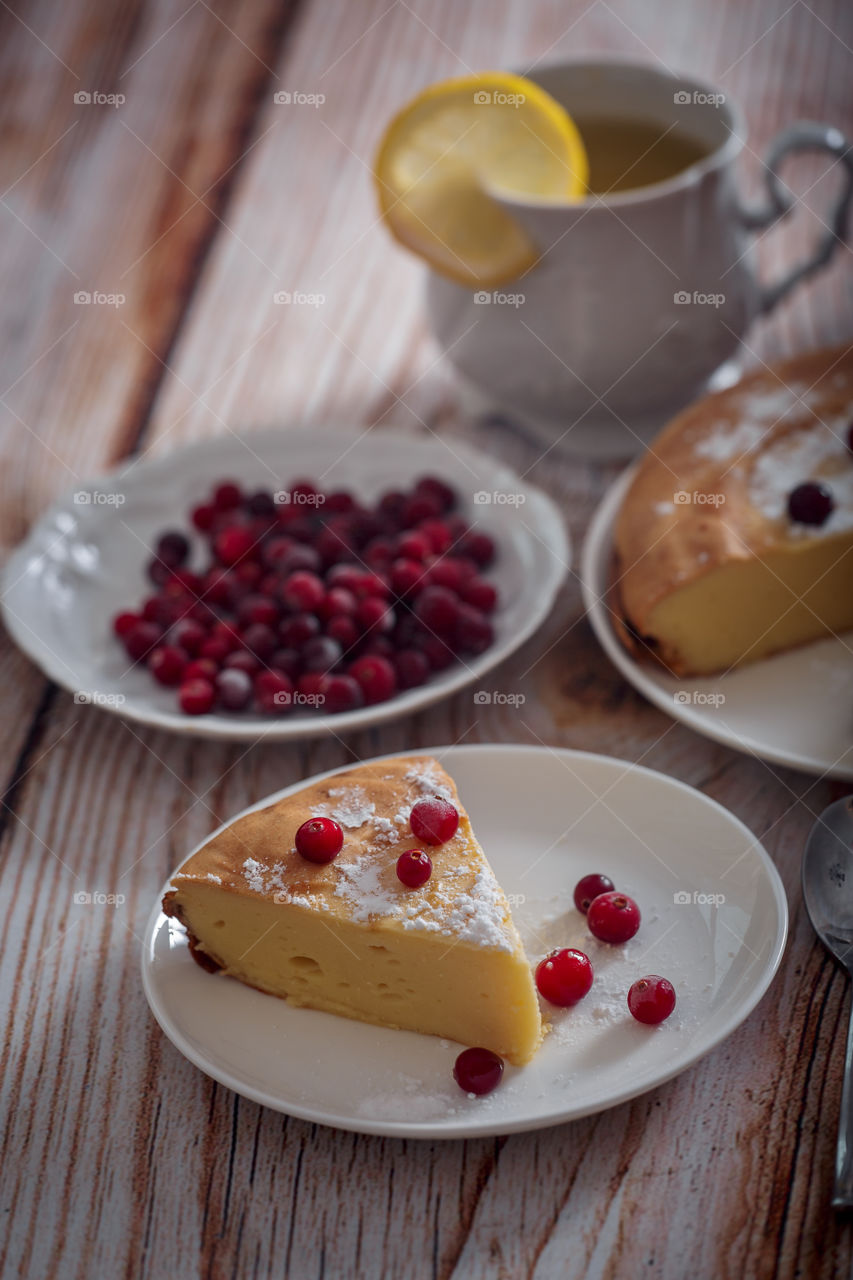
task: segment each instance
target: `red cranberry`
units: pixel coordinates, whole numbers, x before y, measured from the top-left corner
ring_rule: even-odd
[[[405,689],[416,687],[426,682],[430,673],[430,667],[426,657],[422,652],[412,649],[405,649],[397,652],[392,660],[394,665],[399,687]]]
[[[388,659],[377,655],[368,655],[358,658],[349,668],[349,673],[359,684],[364,695],[365,702],[370,705],[390,699],[397,692],[397,681],[394,667]]]
[[[613,891],[615,887],[612,881],[604,874],[588,874],[580,879],[575,887],[573,896],[575,906],[581,913],[586,914],[592,901],[601,894]]]
[[[195,656],[198,652],[207,635],[206,629],[196,621],[187,618],[178,621],[171,630],[169,638],[171,642],[179,646],[188,656]]]
[[[250,703],[253,691],[252,678],[243,670],[232,668],[220,671],[214,681],[217,698],[221,706],[227,710],[236,711],[244,710]]]
[[[149,560],[146,569],[146,573],[149,580],[157,586],[162,586],[171,575],[172,571],[170,567],[156,556]]]
[[[451,547],[453,540],[451,534],[445,521],[437,518],[424,520],[419,530],[421,536],[427,541],[430,551],[436,555],[444,555]]]
[[[159,642],[162,635],[162,629],[152,621],[140,620],[136,625],[126,630],[122,638],[126,651],[134,661],[141,661]]]
[[[847,439],[848,449],[853,453],[853,423],[848,427]]]
[[[186,664],[183,674],[183,683],[198,679],[213,681],[218,671],[217,664],[208,658],[194,658]]]
[[[213,504],[220,511],[233,509],[239,506],[244,498],[239,486],[234,481],[221,481],[213,490]]]
[[[251,560],[244,560],[235,566],[233,573],[236,580],[243,587],[250,590],[254,590],[260,581],[263,570],[258,562]]]
[[[317,498],[321,498],[321,492],[315,484],[309,479],[298,479],[291,486],[290,491],[291,503],[297,505],[318,506]]]
[[[486,618],[469,604],[459,604],[454,637],[456,645],[462,652],[478,655],[486,651],[494,641],[494,631],[492,625]]]
[[[229,572],[219,567],[215,567],[209,570],[204,576],[201,588],[204,598],[212,604],[226,605],[230,602],[232,591],[232,577]]]
[[[326,495],[324,506],[324,513],[333,514],[345,513],[353,509],[355,505],[354,499],[350,493],[346,491],[334,491]]]
[[[202,659],[210,660],[217,668],[232,650],[231,645],[221,637],[209,636],[200,647],[198,656]]]
[[[320,624],[317,618],[311,614],[297,614],[283,620],[279,625],[278,631],[279,637],[285,647],[299,649],[310,640],[319,635],[320,631]]]
[[[441,515],[441,505],[433,496],[421,493],[407,498],[401,514],[401,521],[404,528],[411,528],[420,524],[426,520]]]
[[[210,638],[221,640],[227,647],[228,652],[235,650],[241,646],[241,635],[237,628],[229,622],[220,619],[212,628],[210,634]]]
[[[184,568],[176,568],[171,571],[164,585],[164,593],[172,597],[194,595],[200,591],[202,583],[200,576]]]
[[[293,572],[285,581],[281,593],[282,599],[289,608],[296,612],[305,612],[312,613],[317,611],[322,603],[326,594],[326,590],[322,581],[317,575],[306,571]]]
[[[252,515],[260,517],[271,517],[275,515],[276,508],[274,498],[271,492],[264,490],[258,490],[249,496],[245,501],[246,510]]]
[[[795,522],[811,526],[822,526],[832,513],[835,503],[830,489],[822,483],[814,481],[800,484],[791,491],[788,497],[787,506],[790,519]]]
[[[357,621],[365,631],[389,632],[394,627],[394,612],[383,599],[376,595],[371,595],[361,599],[358,603],[356,614]]]
[[[399,539],[397,545],[398,556],[419,562],[423,562],[430,553],[432,549],[429,538],[419,531],[413,530],[402,535]]]
[[[483,1096],[493,1091],[498,1085],[502,1077],[504,1066],[502,1059],[488,1048],[474,1047],[461,1052],[456,1059],[453,1070],[454,1079],[461,1089],[467,1093],[477,1096]]]
[[[159,537],[155,546],[155,555],[166,564],[173,568],[182,567],[190,553],[190,544],[187,538],[182,532],[175,530],[169,530]]]
[[[593,981],[593,970],[588,957],[581,951],[569,948],[554,950],[537,965],[535,973],[536,985],[541,995],[551,1003],[561,1007],[567,1007],[576,1003],[589,992]]]
[[[355,615],[358,603],[354,594],[345,587],[332,587],[325,592],[317,612],[320,617],[325,620],[341,615]]]
[[[248,652],[263,661],[269,658],[278,645],[278,640],[276,634],[270,627],[263,624],[258,623],[247,627],[243,633],[243,643]]]
[[[263,624],[271,627],[277,622],[280,611],[274,601],[263,595],[255,594],[247,594],[239,603],[237,609],[237,620],[240,625],[245,627],[254,624]]]
[[[113,620],[113,628],[114,634],[120,638],[127,634],[130,630],[134,628],[140,620],[140,616],[130,611],[125,611],[116,615]]]
[[[393,561],[389,570],[389,579],[393,591],[401,597],[411,594],[423,583],[425,574],[424,566],[415,560],[401,557]]]
[[[310,818],[297,829],[294,842],[298,853],[307,860],[317,864],[324,864],[333,860],[341,850],[343,843],[343,832],[341,826],[331,818],[323,816]]]
[[[216,511],[212,505],[202,504],[195,507],[191,513],[191,520],[196,529],[202,532],[206,532],[210,530],[215,519]]]
[[[301,656],[297,650],[289,648],[279,647],[274,651],[269,660],[270,666],[274,669],[283,672],[294,681],[301,672]]]
[[[153,650],[147,661],[148,669],[158,682],[166,686],[176,686],[181,682],[186,662],[186,655],[177,647],[170,645],[161,645]]]
[[[377,510],[380,518],[388,529],[392,531],[399,526],[402,515],[407,499],[407,495],[401,491],[392,490],[382,494],[377,505]]]
[[[380,536],[372,539],[365,550],[364,557],[368,565],[373,569],[381,572],[388,566],[394,555],[395,550],[394,545],[390,538]]]
[[[413,849],[400,854],[396,864],[396,873],[399,880],[408,887],[413,889],[421,887],[430,879],[432,872],[432,863],[430,858],[423,850]]]
[[[179,703],[181,708],[186,714],[195,715],[205,714],[212,709],[215,698],[215,691],[214,686],[210,681],[199,678],[194,678],[183,683],[179,690]]]
[[[244,526],[229,526],[217,535],[214,542],[214,548],[217,558],[224,564],[228,566],[234,565],[250,552],[254,543],[254,538],[252,532]]]
[[[419,841],[435,846],[444,844],[455,835],[459,824],[459,814],[453,804],[439,797],[431,797],[417,802],[412,808],[410,816],[410,824],[412,832]]]
[[[479,577],[475,577],[462,584],[460,588],[461,597],[465,602],[485,614],[491,614],[497,606],[498,594],[494,585]]]
[[[442,512],[450,511],[455,505],[457,500],[455,492],[451,486],[441,479],[435,476],[428,475],[417,480],[414,491],[418,496],[426,496],[438,503]]]
[[[299,701],[304,702],[311,702],[315,704],[321,704],[324,699],[323,688],[328,677],[320,672],[308,672],[299,676],[296,687]]]
[[[348,562],[334,565],[328,571],[326,575],[326,581],[329,587],[343,587],[358,596],[361,592],[361,587],[365,575],[364,570],[352,563]]]
[[[387,582],[379,575],[370,571],[361,573],[358,587],[356,589],[355,594],[360,597],[379,597],[387,600],[390,594],[390,589]]]
[[[285,535],[278,535],[270,538],[263,544],[261,551],[261,559],[266,568],[276,572],[281,572],[288,555],[298,544],[291,538]]]
[[[352,618],[343,614],[339,614],[331,618],[326,625],[325,633],[340,645],[344,655],[357,644],[360,634],[359,628]]]
[[[275,671],[261,671],[253,680],[253,693],[260,710],[266,714],[282,714],[291,708],[293,701],[293,683],[284,673]]]
[[[445,587],[457,593],[461,593],[464,584],[470,576],[466,568],[466,561],[460,558],[446,556],[434,562],[430,567],[428,573],[428,581],[429,585]]]
[[[331,714],[336,714],[360,708],[364,703],[364,697],[361,687],[355,679],[348,675],[339,675],[331,674],[323,677],[319,692],[319,704],[324,712]]]
[[[459,611],[459,602],[454,593],[444,587],[428,586],[417,598],[414,608],[415,616],[431,631],[441,637],[448,637],[455,628]]]
[[[437,672],[448,668],[455,660],[455,653],[440,637],[428,634],[422,639],[421,648],[427,659],[432,670]]]
[[[306,642],[302,650],[303,665],[306,672],[330,672],[342,659],[342,650],[340,644],[327,636],[318,636]]]
[[[606,892],[597,896],[590,905],[587,912],[587,919],[590,932],[599,940],[610,943],[621,943],[627,941],[636,934],[640,924],[640,912],[636,903],[626,895],[616,892]]]
[[[635,981],[630,988],[627,999],[629,1011],[636,1020],[648,1025],[657,1025],[670,1016],[676,1006],[676,995],[674,987],[670,981],[658,975],[649,975]]]
[[[387,635],[373,633],[364,638],[359,656],[378,656],[389,659],[393,658],[396,648],[392,639]]]
[[[480,568],[486,568],[495,558],[495,545],[493,539],[485,533],[471,531],[462,537],[460,544],[460,551],[465,555],[473,559]]]

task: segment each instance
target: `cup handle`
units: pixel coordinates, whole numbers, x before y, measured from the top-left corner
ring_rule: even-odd
[[[829,262],[837,248],[846,241],[848,215],[853,195],[853,155],[850,143],[840,131],[833,126],[802,120],[783,130],[772,142],[766,155],[764,176],[768,199],[764,206],[740,209],[741,222],[751,231],[767,228],[790,213],[797,202],[782,182],[778,170],[786,156],[801,150],[815,150],[828,152],[840,162],[844,176],[842,188],[831,207],[827,216],[825,233],[820,236],[810,255],[793,267],[779,281],[760,287],[759,314],[767,314],[792,288]]]

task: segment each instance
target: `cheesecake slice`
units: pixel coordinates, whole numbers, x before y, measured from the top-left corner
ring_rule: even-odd
[[[623,642],[638,654],[659,660],[676,675],[708,675],[853,628],[853,453],[850,436],[853,413],[853,346],[814,352],[750,374],[728,390],[703,398],[678,416],[650,445],[625,496],[614,530],[615,565],[612,607],[623,628]],[[812,524],[790,517],[787,500],[798,486],[817,484],[832,497],[830,514]]]
[[[490,1049],[515,1065],[530,1060],[542,1039],[540,1011],[530,968],[504,894],[476,838],[451,778],[432,757],[404,757],[362,765],[309,786],[265,809],[242,817],[211,839],[181,867],[163,901],[163,910],[186,926],[192,955],[200,964],[296,1004],[387,1027],[423,1032]],[[408,821],[414,804],[433,795],[450,801],[459,812],[459,828],[448,842],[428,849],[433,874],[421,888],[407,888],[396,875],[399,854],[419,846]],[[297,829],[311,817],[330,817],[343,829],[343,846],[333,861],[320,865],[303,859],[294,846]]]

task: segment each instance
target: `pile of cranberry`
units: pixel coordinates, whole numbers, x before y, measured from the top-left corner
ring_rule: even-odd
[[[209,499],[191,511],[191,523],[207,544],[207,563],[199,570],[190,569],[191,539],[181,530],[167,530],[158,537],[146,572],[155,590],[137,610],[118,613],[112,626],[133,663],[145,664],[156,682],[176,689],[179,706],[187,714],[254,709],[273,716],[311,709],[334,714],[385,701],[400,691],[418,686],[457,660],[482,654],[495,639],[490,617],[499,602],[496,587],[482,576],[496,555],[492,538],[470,527],[458,511],[457,494],[441,479],[426,475],[407,491],[388,491],[372,506],[360,503],[347,491],[324,492],[311,481],[299,481],[284,492],[246,492],[231,480],[216,485]]]
[[[613,944],[621,944],[631,939],[639,929],[641,917],[637,904],[628,896],[615,890],[614,884],[607,876],[594,873],[585,876],[577,883],[573,894],[575,906],[586,917],[590,932],[598,940]],[[586,953],[574,948],[562,948],[551,952],[536,966],[535,979],[539,994],[550,1003],[560,1007],[571,1007],[585,997],[593,986],[594,976],[591,963]],[[676,1005],[675,989],[669,980],[659,975],[648,975],[635,980],[627,994],[627,1006],[634,1019],[647,1025],[656,1025],[669,1018]],[[482,1096],[497,1087],[502,1077],[504,1064],[498,1055],[483,1046],[464,1050],[457,1058],[454,1067],[454,1077],[461,1088],[471,1095]]]

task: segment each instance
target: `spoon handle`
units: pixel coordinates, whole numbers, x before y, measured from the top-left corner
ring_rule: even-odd
[[[836,1160],[835,1179],[832,1202],[833,1209],[844,1209],[853,1207],[853,1007],[851,1007],[848,1030],[840,1112]]]

